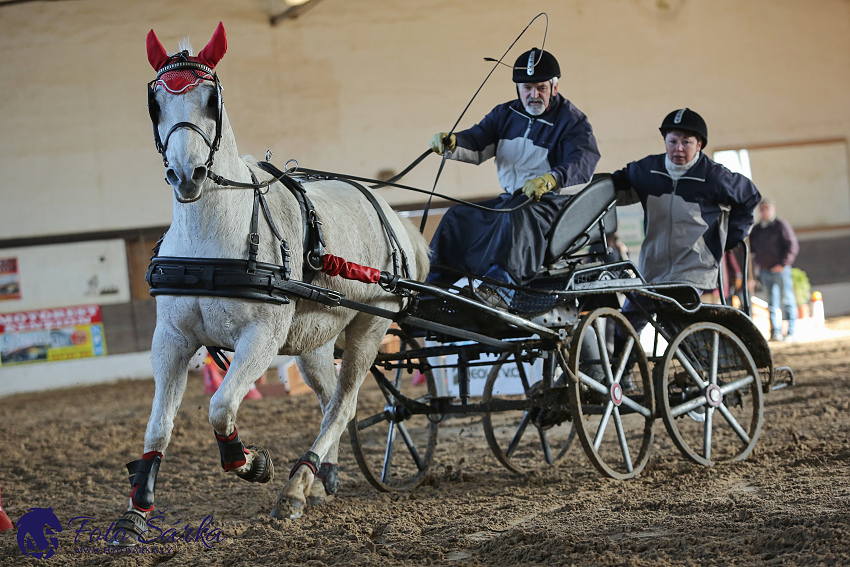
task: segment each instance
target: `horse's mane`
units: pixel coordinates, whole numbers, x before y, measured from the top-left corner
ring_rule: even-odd
[[[191,42],[190,38],[187,36],[182,39],[178,44],[178,52],[181,52],[185,50],[188,51],[189,56],[195,56],[194,51]],[[169,53],[169,55],[173,55],[173,53]]]

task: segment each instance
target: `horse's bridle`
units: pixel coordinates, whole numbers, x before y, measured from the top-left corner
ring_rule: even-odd
[[[224,186],[252,189],[256,190],[263,189],[282,178],[275,178],[262,182],[247,183],[234,181],[215,174],[212,170],[215,153],[219,148],[222,136],[223,108],[222,87],[216,73],[210,67],[198,62],[189,60],[187,50],[172,56],[169,60],[157,73],[156,78],[147,84],[149,114],[152,121],[154,139],[157,152],[162,156],[164,165],[167,169],[169,164],[166,153],[170,136],[176,131],[183,128],[192,130],[200,135],[210,150],[205,165],[207,169],[207,177],[215,183]],[[188,70],[199,79],[213,82],[215,86],[216,110],[216,131],[212,141],[203,129],[193,123],[183,121],[176,123],[170,128],[163,141],[160,136],[158,126],[160,115],[160,108],[155,96],[156,84],[166,72]],[[291,173],[297,166],[297,162],[294,169],[287,168],[284,173]],[[200,75],[199,71],[207,76]]]
[[[209,148],[209,154],[205,164],[208,169],[212,166],[215,153],[219,148],[222,135],[223,111],[222,89],[221,84],[213,69],[198,62],[189,60],[187,50],[172,56],[169,60],[157,73],[156,78],[147,84],[149,114],[152,122],[155,145],[158,152],[162,156],[165,167],[169,166],[166,153],[170,137],[175,131],[185,128],[193,130],[200,135]],[[190,122],[178,122],[169,129],[164,141],[160,138],[158,127],[160,116],[160,108],[155,96],[156,84],[166,72],[188,70],[199,79],[213,82],[215,86],[216,107],[217,111],[215,119],[216,127],[214,138],[210,140],[209,136],[198,126]],[[203,73],[207,76],[202,76],[198,71]]]

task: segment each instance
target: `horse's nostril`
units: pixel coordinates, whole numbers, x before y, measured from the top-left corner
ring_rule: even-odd
[[[166,179],[170,185],[176,185],[180,183],[180,179],[176,172],[172,168],[168,168],[166,172]]]
[[[204,166],[200,166],[194,169],[192,178],[194,182],[199,183],[203,181],[206,177],[207,173],[207,168]]]

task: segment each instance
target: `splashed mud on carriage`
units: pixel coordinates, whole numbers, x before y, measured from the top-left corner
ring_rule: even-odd
[[[157,322],[152,348],[156,389],[141,459],[127,465],[131,483],[130,506],[117,523],[115,545],[130,544],[145,529],[146,515],[155,507],[155,484],[186,384],[188,361],[200,346],[235,353],[222,384],[210,401],[209,418],[220,450],[222,468],[252,482],[270,482],[276,473],[268,450],[241,442],[235,422],[239,403],[276,354],[295,354],[304,377],[319,399],[324,419],[314,444],[292,468],[271,513],[274,518],[297,518],[307,504],[320,504],[338,492],[337,449],[347,426],[358,465],[371,484],[380,490],[407,490],[423,480],[434,455],[440,421],[450,415],[481,414],[488,443],[499,461],[514,472],[558,463],[577,436],[594,466],[604,475],[624,480],[640,473],[649,458],[655,419],[662,418],[677,447],[689,458],[704,465],[747,457],[759,437],[764,393],[783,383],[764,338],[745,314],[731,307],[702,305],[696,289],[688,285],[646,283],[632,262],[608,262],[587,247],[598,242],[604,250],[617,225],[612,181],[603,175],[579,192],[561,212],[550,239],[549,261],[532,285],[517,288],[510,313],[489,306],[468,289],[438,287],[422,282],[429,268],[426,242],[413,225],[395,213],[381,197],[356,182],[306,170],[281,171],[269,163],[239,157],[214,68],[227,49],[221,23],[209,43],[196,57],[187,50],[170,56],[151,30],[147,42],[149,59],[158,76],[147,86],[154,138],[174,194],[173,223],[157,247],[147,278],[157,302]],[[633,327],[618,309],[624,296],[643,297],[652,310],[651,323],[668,346],[647,356]],[[438,390],[435,360],[453,355],[460,393],[454,397]],[[469,368],[491,367],[480,401],[469,393]],[[357,395],[369,373],[376,379],[381,401]],[[520,390],[503,388],[501,368],[515,368]],[[627,338],[624,347],[613,353],[608,340],[616,327]],[[392,352],[378,352],[387,333],[396,339]],[[426,380],[413,385],[414,370]]]

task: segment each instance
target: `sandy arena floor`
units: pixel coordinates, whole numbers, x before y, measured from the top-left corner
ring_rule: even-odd
[[[268,448],[277,463],[278,477],[268,485],[252,485],[221,471],[218,452],[206,414],[208,402],[200,375],[193,375],[177,418],[175,431],[157,482],[157,504],[163,527],[196,527],[209,515],[225,537],[222,542],[194,542],[117,557],[79,553],[81,547],[100,548],[66,526],[73,517],[89,516],[91,526],[105,531],[124,509],[129,488],[124,464],[139,457],[154,388],[150,380],[0,398],[0,480],[3,508],[15,522],[32,507],[50,507],[64,525],[56,555],[44,561],[23,556],[13,530],[0,533],[0,565],[254,566],[265,565],[648,565],[850,565],[850,387],[850,317],[827,321],[833,337],[775,346],[776,364],[794,368],[797,386],[766,394],[764,429],[753,453],[746,461],[706,469],[683,458],[671,443],[660,419],[655,424],[656,440],[648,466],[638,478],[623,482],[600,477],[576,442],[562,465],[517,476],[498,464],[486,444],[479,419],[469,418],[441,429],[434,470],[427,483],[409,494],[393,495],[376,492],[361,475],[346,437],[342,443],[340,497],[294,521],[272,521],[267,516],[291,464],[308,449],[318,429],[320,414],[314,396],[272,397],[243,403],[239,416],[240,437]]]

